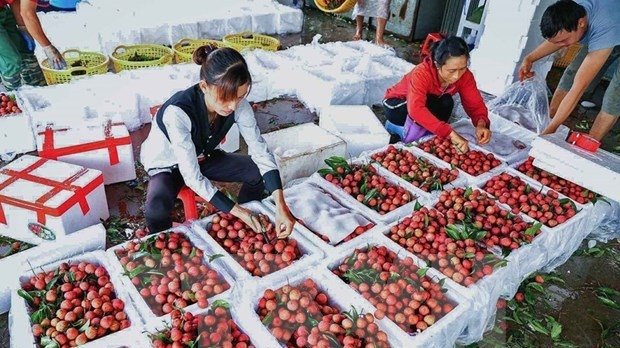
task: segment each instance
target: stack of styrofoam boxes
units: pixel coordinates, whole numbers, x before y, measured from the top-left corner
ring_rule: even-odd
[[[535,158],[534,165],[549,172],[554,173],[594,192],[600,193],[616,201],[620,201],[620,157],[604,150],[600,149],[593,153],[579,148],[566,142],[563,136],[556,134],[540,136],[534,140],[530,154]]]
[[[103,173],[105,185],[132,180],[136,178],[135,166],[131,139],[126,126],[122,122],[113,123],[109,120],[105,122],[95,122],[88,124],[80,124],[70,128],[55,127],[51,125],[40,127],[37,133],[37,148],[39,156],[98,170]]]
[[[18,94],[15,94],[17,106],[22,110],[22,113],[0,116],[0,155],[7,154],[15,154],[24,153],[35,150],[36,146],[32,127],[32,123],[29,110],[23,105],[25,104]]]
[[[322,107],[320,114],[319,126],[341,138],[346,142],[347,150],[347,156],[352,158],[357,157],[363,152],[380,148],[388,144],[390,136],[385,129],[376,116],[368,106],[340,105]]]
[[[537,0],[533,1],[491,2],[485,4],[488,8],[483,31],[478,47],[472,53],[472,64],[471,69],[476,77],[478,88],[486,92],[498,95],[502,93],[505,87],[512,83],[516,78],[515,73],[520,65],[523,55],[524,48],[533,48],[542,41],[539,29],[539,17],[547,6],[551,4],[553,0]],[[515,39],[506,40],[507,36]],[[545,72],[539,76],[546,76]]]
[[[119,281],[121,281],[129,295],[133,300],[135,306],[142,319],[147,323],[159,322],[163,320],[170,320],[170,314],[158,316],[140,294],[139,291],[128,276],[124,274],[124,269],[120,262],[116,252],[126,248],[129,243],[142,242],[158,237],[156,236],[148,236],[137,240],[123,243],[113,247],[109,248],[106,252],[113,270],[118,276]],[[208,249],[205,244],[204,241],[186,227],[180,226],[161,233],[179,233],[185,235],[190,241],[193,246],[203,251],[203,263],[218,273],[222,280],[226,282],[229,286],[227,290],[208,299],[210,303],[218,299],[229,296],[235,284],[230,270],[226,264],[220,259],[208,261],[209,256]],[[198,304],[195,303],[186,307],[185,310],[192,312],[199,310]]]
[[[86,252],[96,250],[101,250],[105,248],[106,231],[102,224],[97,224],[73,233],[69,235],[65,238],[57,241],[45,241],[37,237],[38,241],[34,246],[29,249],[20,252],[0,259],[0,269],[5,270],[5,278],[9,275],[15,275],[24,270],[29,270],[30,265],[43,264],[85,253]],[[7,277],[0,286],[0,313],[4,313],[9,310],[10,304],[11,283]]]
[[[272,33],[276,33],[279,22],[279,18],[278,11],[275,5],[275,2],[270,3],[264,2],[247,2],[244,6],[250,9],[252,20],[252,32],[257,33],[262,33],[267,34]]]
[[[288,238],[295,240],[301,254],[300,258],[294,261],[288,266],[282,269],[276,270],[261,277],[254,276],[232,257],[232,255],[209,234],[209,227],[212,223],[212,219],[217,215],[213,215],[204,219],[196,221],[192,226],[192,230],[201,238],[205,241],[205,252],[212,254],[220,254],[225,256],[220,258],[226,265],[237,282],[248,279],[255,279],[265,283],[282,276],[290,276],[307,269],[311,269],[323,259],[324,255],[323,251],[303,236],[296,225]],[[243,207],[253,212],[266,215],[270,221],[275,221],[275,215],[268,207],[261,203],[256,201],[242,204]]]
[[[35,156],[25,155],[10,163],[0,170],[0,233],[11,238],[36,243],[40,240],[29,232],[30,222],[44,226],[55,234],[55,239],[60,239],[76,231],[95,224],[109,217],[109,213],[103,183],[103,177],[100,171],[86,168],[66,163],[40,158]],[[42,227],[31,227],[36,230]]]
[[[389,337],[401,342],[401,347],[448,347],[453,346],[457,340],[466,330],[466,325],[475,317],[474,312],[470,310],[470,301],[467,290],[450,280],[434,269],[430,268],[425,274],[434,282],[442,282],[446,297],[454,304],[454,309],[423,331],[415,334],[404,331],[389,319],[385,319],[385,328]],[[337,278],[331,271],[343,263],[345,259],[353,253],[355,249],[363,249],[371,247],[380,247],[384,246],[389,250],[395,252],[400,260],[409,256],[417,267],[423,268],[427,266],[424,261],[419,259],[384,236],[378,235],[370,235],[368,236],[361,236],[346,246],[338,247],[328,259],[323,264],[328,270],[326,277],[336,284],[340,284],[340,293],[345,297],[357,302],[360,300],[367,312],[372,313],[377,309],[358,292],[344,283],[341,279]]]
[[[131,348],[139,348],[140,333],[143,326],[143,322],[135,309],[131,300],[118,278],[118,274],[113,273],[109,259],[103,251],[92,252],[73,256],[50,263],[37,263],[33,265],[37,271],[48,272],[56,270],[63,262],[71,263],[88,262],[105,268],[109,275],[109,279],[114,287],[114,292],[117,298],[122,300],[124,304],[124,310],[130,322],[130,327],[110,334],[90,342],[83,346],[92,348],[127,346]],[[39,346],[36,342],[32,330],[31,316],[28,303],[14,291],[11,295],[11,308],[9,318],[9,324],[11,343],[11,347],[21,347],[34,348]],[[33,270],[21,270],[13,283],[13,287],[18,288],[27,283],[29,279],[33,277]]]
[[[297,73],[298,67],[297,62],[286,55],[264,50],[250,50],[243,53],[249,68],[252,78],[252,88],[247,98],[249,101],[256,102],[269,100],[286,95],[292,95],[295,91],[295,86],[299,83],[300,79],[292,77]]]
[[[311,123],[307,123],[268,133],[263,135],[269,149],[274,155],[284,185],[294,179],[307,177],[324,166],[324,160],[333,156],[339,156],[344,157],[346,153],[346,145],[344,141],[331,133]]]

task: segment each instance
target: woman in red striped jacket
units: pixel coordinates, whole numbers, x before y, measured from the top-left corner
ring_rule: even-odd
[[[454,145],[462,152],[468,151],[468,141],[453,130],[448,122],[454,106],[453,95],[459,93],[464,108],[476,129],[476,136],[479,144],[487,144],[490,140],[491,135],[487,108],[477,87],[472,72],[468,69],[469,51],[465,41],[461,38],[452,36],[435,43],[431,49],[431,55],[406,75],[395,85],[387,90],[383,104],[388,121],[385,125],[389,132],[397,126],[405,128],[400,135],[404,142],[411,142],[431,133],[441,137],[449,137]]]

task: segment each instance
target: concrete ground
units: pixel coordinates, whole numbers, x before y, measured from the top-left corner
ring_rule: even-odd
[[[529,286],[529,281],[525,282],[521,291],[529,293],[533,287],[538,290],[528,296],[532,302],[509,303],[508,309],[498,311],[497,326],[485,337],[484,341],[472,346],[489,347],[549,347],[553,346],[572,347],[620,347],[620,293],[608,290],[620,291],[620,242],[615,240],[608,243],[587,246],[586,242],[571,258],[552,275],[545,275],[546,280],[541,288]],[[106,188],[112,218],[107,221],[108,231],[108,245],[116,245],[127,238],[116,232],[115,228],[144,226],[143,206],[146,189],[146,176],[139,166],[139,178],[135,182],[110,185]],[[352,22],[307,8],[303,33],[280,37],[283,47],[309,43],[315,34],[322,33],[324,42],[350,40],[354,33],[354,26]],[[265,133],[296,124],[311,122],[318,123],[318,118],[295,99],[283,98],[257,104],[256,116],[261,132]],[[394,47],[399,56],[415,63],[419,62],[420,43],[410,43],[388,36],[386,41]],[[584,127],[591,123],[597,111],[578,109],[567,122],[567,125]],[[142,142],[148,134],[150,124],[131,134],[137,159]],[[604,140],[604,149],[612,150],[619,144],[620,122]],[[7,314],[0,316],[0,347],[8,347]],[[561,69],[553,69],[549,76],[549,85],[553,91],[561,73]],[[603,89],[598,87],[591,99],[600,105]],[[239,189],[237,184],[219,184],[233,194]],[[175,213],[175,220],[182,221],[182,211],[179,206]],[[364,39],[372,40],[374,35],[372,31],[365,30]],[[380,108],[374,107],[377,117],[383,121],[384,116]],[[240,152],[247,153],[247,147],[242,142]],[[543,329],[531,323],[542,323]],[[209,210],[204,208],[203,214],[209,214]]]

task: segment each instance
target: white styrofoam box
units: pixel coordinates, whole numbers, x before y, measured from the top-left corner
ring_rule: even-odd
[[[248,9],[239,8],[237,9],[228,9],[227,16],[226,26],[227,30],[227,34],[246,32],[252,30],[252,12]]]
[[[199,38],[199,27],[197,22],[194,22],[189,19],[176,18],[173,22],[169,23],[169,43],[175,43],[179,41],[184,38]]]
[[[357,66],[352,69],[352,72],[362,75],[365,80],[366,95],[364,101],[365,104],[370,105],[376,105],[381,104],[384,99],[386,90],[402,79],[403,74],[394,70],[379,62],[372,60],[370,56],[364,56],[360,61]]]
[[[246,278],[258,279],[262,282],[268,282],[275,278],[287,275],[291,275],[299,272],[304,269],[312,267],[323,258],[323,251],[319,249],[312,243],[302,236],[298,229],[298,225],[295,225],[293,231],[289,237],[297,241],[297,245],[300,251],[302,256],[287,267],[283,269],[275,271],[262,277],[253,276],[222,247],[214,238],[209,235],[208,230],[214,215],[204,219],[196,221],[192,225],[192,230],[201,238],[206,242],[205,246],[209,252],[225,255],[221,258],[231,270],[231,273],[237,282]],[[241,205],[245,208],[255,212],[267,215],[270,221],[275,221],[273,212],[261,203],[257,201],[253,201]]]
[[[223,13],[218,15],[217,13],[215,14],[211,14],[203,20],[198,22],[199,37],[204,38],[220,40],[226,35],[228,34],[227,29],[227,20]]]
[[[107,270],[117,298],[121,299],[125,305],[124,310],[131,323],[129,328],[107,335],[82,346],[88,348],[105,347],[119,347],[129,345],[132,347],[137,347],[131,343],[138,340],[139,334],[139,330],[142,326],[142,322],[138,314],[134,308],[131,299],[112,270],[109,259],[103,251],[95,251],[87,253],[73,256],[48,264],[43,264],[36,270],[47,272],[57,269],[61,263],[89,262],[103,267]],[[37,347],[32,331],[30,319],[30,310],[25,300],[18,295],[16,290],[11,293],[11,308],[9,318],[9,323],[11,342],[11,347]],[[16,275],[19,279],[16,280],[14,286],[19,287],[26,282],[33,276],[31,269]]]
[[[130,279],[124,274],[125,272],[115,252],[126,247],[132,241],[129,241],[107,249],[106,253],[111,261],[110,263],[117,274],[119,279],[123,284],[130,297],[131,297],[136,308],[143,320],[147,323],[170,319],[170,314],[158,316],[153,312],[136,287],[132,284]],[[204,252],[203,257],[203,264],[207,265],[214,270],[229,284],[230,288],[222,293],[209,298],[210,302],[226,296],[229,294],[235,283],[231,275],[228,266],[222,261],[218,259],[208,262],[209,256],[204,241],[185,226],[179,226],[160,233],[168,233],[175,232],[184,234],[194,246],[200,249]],[[199,310],[198,303],[186,306],[186,310],[193,311]],[[134,240],[142,242],[152,238],[156,238],[157,234]]]
[[[279,169],[283,184],[295,179],[309,176],[324,165],[324,160],[333,156],[338,156],[345,157],[346,145],[343,140],[323,129],[311,123],[307,123],[261,135],[267,143],[268,148],[274,155],[277,165]]]
[[[425,206],[428,202],[428,195],[424,192],[413,186],[409,185],[413,190],[408,189],[393,177],[378,171],[378,175],[385,177],[387,183],[399,187],[403,187],[412,197],[411,201],[384,215],[380,214],[376,211],[358,201],[339,187],[326,180],[318,173],[313,174],[311,179],[329,192],[346,201],[349,205],[354,207],[363,213],[363,215],[369,218],[375,223],[390,224],[410,214],[414,209],[417,204]],[[365,164],[363,160],[356,160],[351,164]]]
[[[224,296],[218,300],[227,302],[230,305],[229,312],[232,319],[241,331],[250,337],[250,340],[255,347],[260,347],[262,342],[253,340],[254,323],[247,325],[243,318],[248,316],[246,308],[241,308],[234,299],[229,296]],[[158,333],[170,328],[172,323],[169,317],[164,320],[156,321],[145,324],[144,328],[140,330],[141,334],[141,343],[140,347],[149,347],[153,345],[149,335]],[[209,308],[203,309],[198,308],[194,309],[186,308],[186,312],[192,313],[194,316],[201,315],[206,315],[212,307],[213,302],[210,300]]]
[[[12,238],[36,243],[38,239],[28,231],[27,225],[32,222],[44,225],[54,233],[57,239],[63,238],[67,235],[84,228],[98,223],[108,218],[109,214],[103,182],[103,174],[99,171],[70,164],[28,155],[24,155],[10,163],[0,170],[0,216],[5,221],[0,221],[0,233]]]
[[[277,33],[277,28],[279,24],[279,17],[274,3],[256,3],[248,2],[245,7],[249,7],[250,9],[252,20],[252,31],[256,33],[269,34],[273,34]]]
[[[12,115],[0,116],[0,154],[19,153],[24,153],[34,151],[36,147],[30,116],[23,109],[21,113]]]
[[[347,146],[347,155],[350,157],[356,157],[365,151],[377,149],[383,147],[389,143],[390,136],[371,109],[367,106],[343,105],[335,105],[333,106],[327,106],[321,109],[319,121],[319,126],[336,135],[345,141]]]
[[[530,146],[519,139],[511,137],[500,132],[493,132],[489,143],[482,145],[477,145],[491,152],[500,160],[508,164],[512,164],[527,158]],[[469,141],[471,143],[477,144],[475,132],[476,131],[471,121],[467,119],[462,119],[451,124],[452,129]]]
[[[600,193],[616,201],[620,201],[620,157],[612,153],[599,149],[594,153],[579,148],[566,142],[560,134],[541,135],[533,141],[530,155],[535,157],[534,165],[549,172],[560,176],[592,191]]]
[[[239,129],[237,124],[233,124],[233,125],[219,145],[219,148],[225,151],[230,153],[235,152],[239,150],[240,142],[240,136]]]
[[[305,67],[317,67],[320,69],[325,66],[334,65],[334,59],[335,54],[330,51],[323,49],[321,44],[316,44],[312,43],[310,44],[294,46],[285,50],[277,52],[276,54],[282,56],[295,60],[300,63]]]
[[[454,309],[421,333],[410,334],[405,332],[387,318],[387,326],[390,337],[396,337],[403,342],[403,347],[452,347],[459,337],[466,329],[466,325],[474,315],[470,308],[470,301],[467,294],[467,290],[452,281],[433,268],[429,268],[425,274],[434,282],[444,281],[442,287],[447,290],[445,296],[455,304]],[[410,257],[418,268],[426,268],[426,263],[380,234],[357,239],[348,245],[337,247],[333,254],[323,263],[330,271],[336,268],[357,249],[365,249],[371,247],[379,247],[383,246],[396,253],[399,259]],[[328,276],[346,286],[344,292],[348,292],[351,297],[365,302],[371,313],[375,311],[375,307],[358,293],[347,285],[333,273],[329,271]]]
[[[354,73],[340,71],[340,68],[334,69],[327,66],[317,70],[308,70],[303,83],[297,85],[296,95],[309,109],[318,110],[325,106],[332,105],[363,105],[366,101],[366,83],[364,77]]]
[[[123,123],[115,123],[107,122],[102,124],[72,128],[41,127],[37,135],[37,148],[39,156],[98,170],[103,173],[105,185],[132,180],[136,178],[134,158],[130,135]]]
[[[451,166],[435,157],[422,151],[418,151],[415,147],[398,143],[396,144],[391,144],[375,150],[364,153],[357,159],[362,159],[362,157],[367,160],[373,162],[372,155],[386,151],[389,146],[392,146],[403,151],[407,151],[413,153],[416,157],[424,159],[439,168],[451,170]],[[391,177],[408,190],[416,192],[421,192],[428,198],[428,202],[432,202],[436,200],[441,191],[442,190],[433,191],[428,193],[421,190],[412,184],[391,172],[378,163],[374,163],[374,166],[379,170],[382,175]],[[459,171],[458,177],[453,181],[443,186],[443,190],[449,190],[456,187],[463,187],[467,185],[467,178]]]
[[[251,101],[263,101],[268,100],[286,95],[292,95],[295,91],[296,81],[304,79],[300,77],[300,70],[297,66],[298,62],[287,56],[279,54],[275,52],[263,50],[247,50],[242,53],[248,65],[250,73],[252,76],[252,88],[247,99]]]
[[[353,308],[360,313],[372,313],[371,308],[361,297],[355,295],[336,279],[330,276],[323,267],[318,270],[314,269],[308,269],[293,275],[285,277],[279,277],[268,282],[248,282],[244,285],[242,293],[238,294],[239,299],[238,303],[245,315],[243,320],[250,325],[256,341],[265,347],[273,348],[282,346],[270,332],[268,328],[261,323],[261,320],[257,312],[259,300],[267,289],[277,290],[286,285],[296,286],[301,284],[307,279],[313,280],[319,290],[328,296],[328,303],[344,312],[348,312]],[[404,347],[403,343],[400,339],[391,335],[388,319],[374,320],[380,330],[385,332],[392,347]]]
[[[458,169],[462,176],[466,177],[468,184],[473,185],[486,182],[490,178],[495,175],[502,170],[508,166],[505,162],[501,162],[497,167],[493,168],[489,171],[481,174],[477,176],[473,176],[458,168],[455,169]],[[414,153],[425,154],[428,156],[432,156],[449,165],[450,164],[438,158],[435,155],[425,152],[417,146],[422,143],[435,137],[435,135],[429,135],[423,137],[415,142],[414,143],[415,147],[410,148]],[[486,154],[492,153],[486,149],[479,146],[470,142],[469,147],[470,150],[476,150]]]
[[[384,65],[390,69],[396,75],[403,76],[411,71],[415,66],[415,65],[397,56],[386,55],[374,58],[372,59]]]
[[[298,33],[302,31],[304,19],[304,15],[300,8],[298,9],[276,3],[274,4],[278,12],[277,16],[278,20],[278,24],[275,31],[279,34],[283,34]]]
[[[102,224],[98,224],[78,231],[59,241],[48,242],[41,240],[31,248],[7,257],[0,260],[0,269],[5,270],[6,274],[10,273],[15,275],[19,272],[30,270],[30,265],[50,263],[62,259],[94,250],[101,250],[105,248],[106,236],[106,231]],[[7,312],[10,307],[11,287],[9,282],[4,282],[0,287],[0,314]]]
[[[152,23],[152,25],[145,25],[140,28],[140,35],[142,43],[157,44],[166,45],[172,43],[168,40],[170,40],[170,25],[163,20],[161,21]]]

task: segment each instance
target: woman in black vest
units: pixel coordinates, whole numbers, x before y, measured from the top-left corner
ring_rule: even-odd
[[[150,177],[146,203],[146,220],[150,232],[155,233],[172,227],[171,214],[176,197],[182,187],[186,185],[221,211],[229,212],[240,219],[257,232],[261,230],[259,219],[251,211],[236,204],[214,186],[209,180],[243,183],[238,196],[239,203],[262,199],[265,188],[273,193],[276,203],[276,226],[280,227],[278,238],[284,238],[291,233],[295,221],[284,200],[280,175],[273,157],[260,134],[251,106],[245,98],[251,86],[251,76],[244,58],[235,50],[228,48],[217,48],[213,46],[203,46],[194,51],[193,61],[201,66],[199,83],[172,96],[157,112],[148,137],[142,145],[141,160]],[[248,146],[248,155],[230,154],[216,148],[233,124],[237,124],[240,132]]]

